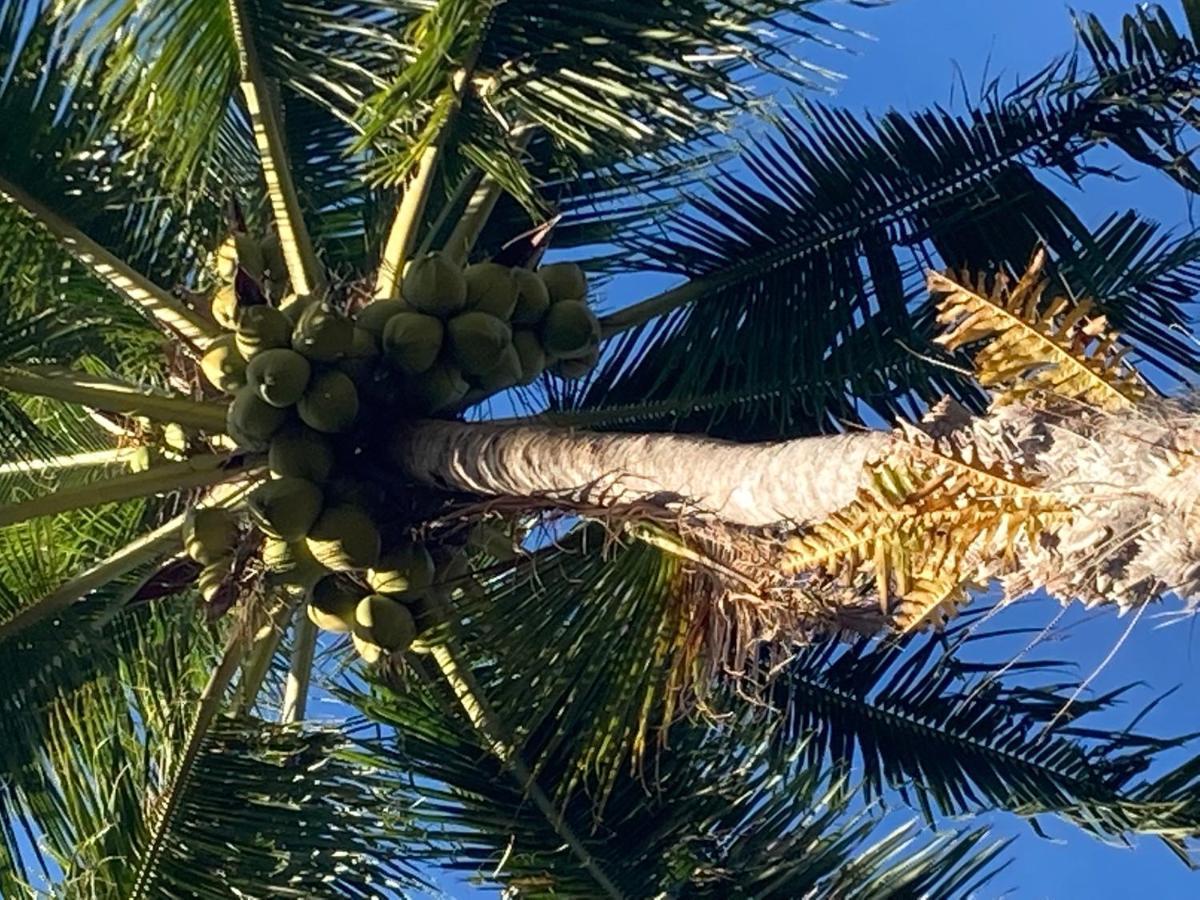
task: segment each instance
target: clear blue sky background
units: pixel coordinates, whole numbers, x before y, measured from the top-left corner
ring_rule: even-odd
[[[889,107],[913,111],[933,103],[961,105],[963,85],[972,97],[990,77],[1003,76],[1002,85],[1036,72],[1054,57],[1072,49],[1074,38],[1069,7],[1055,0],[895,0],[892,6],[863,12],[834,3],[824,5],[831,16],[874,35],[873,42],[848,40],[856,55],[810,54],[847,75],[833,102],[849,108],[881,111]],[[1010,849],[1016,860],[990,887],[985,895],[1061,900],[1145,897],[1172,898],[1200,897],[1200,873],[1190,872],[1156,841],[1142,841],[1132,849],[1111,847],[1063,826],[1047,828],[1056,840],[1048,842],[1011,817],[997,817],[996,832],[1018,838]],[[1159,733],[1181,733],[1200,728],[1195,693],[1200,684],[1200,661],[1191,619],[1170,624],[1148,612],[1092,684],[1098,690],[1139,681],[1147,686],[1133,694],[1131,706],[1175,686],[1181,687],[1144,725]],[[1066,195],[1091,225],[1111,214],[1131,207],[1182,232],[1188,228],[1188,202],[1182,191],[1164,178],[1148,174],[1129,184],[1092,180],[1083,193]],[[1107,613],[1087,613],[1076,607],[1065,615],[1051,653],[1078,661],[1081,677],[1089,675],[1105,660],[1130,623]],[[1057,605],[1035,601],[1005,612],[996,621],[999,625],[1046,624],[1058,611]],[[1080,0],[1075,8],[1096,13],[1113,31],[1136,4],[1130,0]],[[1178,0],[1162,3],[1183,27]],[[1138,168],[1129,165],[1124,174],[1138,175]],[[1118,728],[1125,720],[1117,716],[1112,723]]]
[[[872,35],[872,40],[845,37],[852,54],[812,48],[801,55],[845,74],[830,102],[852,109],[879,112],[891,107],[910,112],[937,102],[961,109],[963,92],[976,97],[985,82],[999,75],[1002,86],[1034,73],[1075,46],[1069,6],[1052,0],[893,0],[892,6],[863,11],[835,1],[820,5],[821,13]],[[1200,660],[1191,619],[1166,619],[1163,614],[1178,611],[1178,602],[1146,613],[1107,662],[1130,622],[1111,613],[1068,609],[1042,651],[1055,658],[1076,660],[1080,679],[1092,676],[1090,690],[1100,691],[1135,682],[1144,685],[1131,693],[1127,707],[1107,720],[1116,731],[1140,706],[1171,687],[1181,688],[1142,723],[1143,729],[1160,735],[1200,730],[1195,694],[1200,685]],[[1200,897],[1200,872],[1191,872],[1156,841],[1144,840],[1132,848],[1110,846],[1049,820],[1041,823],[1052,839],[1040,838],[1025,824],[1009,816],[995,816],[995,835],[1016,838],[1009,851],[1015,860],[980,896],[1060,900],[1152,897],[1161,900]],[[1065,187],[1067,197],[1089,224],[1096,225],[1110,214],[1132,208],[1181,232],[1188,230],[1188,198],[1166,178],[1148,174],[1127,184],[1093,179],[1082,193]],[[999,626],[1045,626],[1060,612],[1056,603],[1034,600],[1006,610],[992,622]],[[661,288],[661,280],[633,277],[614,282],[602,304],[609,309]],[[1077,9],[1097,14],[1114,31],[1123,15],[1135,9],[1135,0],[1080,0]],[[461,885],[442,882],[452,896],[496,896]],[[1165,0],[1164,5],[1184,27],[1178,0]],[[1139,176],[1138,167],[1129,164],[1122,174]],[[770,92],[776,85],[765,81],[760,88]]]

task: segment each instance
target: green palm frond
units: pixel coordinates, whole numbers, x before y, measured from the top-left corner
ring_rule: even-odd
[[[562,808],[561,819],[583,842],[594,863],[625,896],[666,895],[686,897],[907,896],[967,896],[989,877],[1001,847],[973,831],[918,841],[908,828],[882,833],[879,811],[850,812],[846,790],[798,764],[798,755],[782,761],[763,751],[762,734],[748,721],[731,722],[717,733],[696,723],[683,724],[645,772],[621,771],[602,810],[580,793]],[[537,811],[489,753],[485,742],[450,711],[448,690],[411,684],[401,691],[377,685],[368,693],[348,692],[345,696],[366,714],[371,724],[362,726],[364,753],[404,785],[415,771],[430,779],[413,814],[425,828],[438,865],[534,897],[593,897],[605,894],[562,844],[557,828]],[[538,776],[548,785],[568,776],[570,762],[552,753]],[[376,723],[391,727],[394,737],[366,737]]]
[[[991,663],[971,653],[988,635],[972,636],[968,627],[924,640],[825,642],[795,649],[775,677],[760,682],[728,676],[706,684],[697,660],[706,615],[739,615],[710,610],[687,588],[678,559],[641,541],[622,542],[595,526],[579,530],[519,562],[494,566],[482,592],[466,592],[456,601],[464,648],[492,706],[516,728],[517,746],[536,774],[555,787],[556,801],[570,805],[581,791],[601,811],[624,777],[653,771],[676,744],[676,731],[708,720],[718,732],[726,718],[764,728],[784,756],[796,746],[806,768],[861,782],[866,802],[885,802],[894,797],[919,807],[930,823],[998,809],[1026,817],[1055,816],[1108,839],[1125,840],[1135,833],[1157,834],[1183,854],[1200,834],[1200,820],[1175,800],[1149,800],[1147,772],[1188,744],[1191,737],[1163,738],[1127,730],[1113,734],[1090,724],[1115,708],[1125,691],[1072,701],[1072,684],[1055,680],[1063,664],[1053,660]]]
[[[391,897],[430,889],[421,876],[435,866],[528,897],[971,897],[989,882],[1003,848],[978,827],[921,835],[954,819],[1004,810],[1032,821],[1051,815],[1107,839],[1154,834],[1188,860],[1200,835],[1200,762],[1157,773],[1192,740],[1100,728],[1125,692],[1078,699],[1053,662],[979,660],[966,627],[924,641],[763,643],[752,595],[703,581],[736,532],[671,505],[671,530],[642,505],[541,515],[536,497],[498,498],[485,509],[434,481],[417,488],[369,446],[398,427],[377,396],[410,384],[367,379],[365,359],[314,348],[302,381],[344,366],[363,393],[361,430],[328,438],[337,477],[313,474],[295,535],[332,567],[365,562],[313,524],[343,502],[369,508],[354,537],[389,553],[400,533],[428,545],[399,607],[378,596],[380,572],[339,571],[339,617],[369,667],[354,662],[349,635],[313,642],[297,547],[259,544],[276,524],[265,506],[224,529],[219,549],[177,539],[192,509],[217,504],[242,516],[243,495],[206,493],[221,480],[258,478],[264,456],[226,451],[236,430],[186,357],[141,315],[148,308],[107,267],[164,307],[191,315],[215,277],[208,257],[239,209],[253,232],[277,231],[295,292],[355,310],[379,261],[454,245],[480,259],[559,215],[554,240],[602,276],[649,268],[687,280],[679,289],[606,317],[606,364],[583,383],[544,382],[517,397],[569,425],[691,429],[744,441],[825,430],[878,415],[913,415],[944,394],[977,408],[985,397],[955,370],[962,353],[937,348],[923,271],[937,262],[994,271],[1023,265],[1034,245],[1050,248],[1049,276],[1067,296],[1094,295],[1143,360],[1180,381],[1200,370],[1200,351],[1181,335],[1200,284],[1200,236],[1172,237],[1130,212],[1089,230],[1047,182],[1096,177],[1091,150],[1104,142],[1196,193],[1200,172],[1189,156],[1200,48],[1157,9],[1140,9],[1116,42],[1091,19],[1079,19],[1082,50],[1003,97],[995,87],[965,111],[864,117],[804,103],[761,133],[740,128],[767,107],[750,88],[766,72],[807,90],[829,74],[803,64],[795,46],[836,33],[811,0],[348,0],[18,0],[0,9],[0,679],[0,892],[17,897],[43,887],[78,898]],[[289,671],[305,691],[335,695],[340,724],[294,723],[277,698]],[[513,542],[462,541],[456,526],[515,516]],[[463,208],[487,208],[500,192],[496,215],[465,239]],[[268,343],[299,347],[318,337],[286,327]],[[924,821],[891,827],[898,806],[916,807]],[[1200,24],[1200,0],[1183,0],[1193,32]],[[757,133],[739,158],[731,133]]]
[[[463,639],[470,658],[485,661],[501,687],[488,695],[505,720],[519,722],[518,744],[528,740],[575,760],[576,771],[559,788],[566,794],[588,773],[602,794],[631,756],[639,758],[666,736],[662,732],[680,701],[688,653],[686,605],[678,562],[667,553],[639,541],[615,541],[598,526],[581,528],[551,549],[497,568],[482,592],[465,594],[458,602],[457,613],[467,625]]]
[[[1131,241],[1132,258],[1153,248],[1147,234],[1091,233],[1039,177],[1042,172],[1083,179],[1093,172],[1085,156],[1102,138],[1191,187],[1186,143],[1192,124],[1185,105],[1200,61],[1192,39],[1166,29],[1159,15],[1146,12],[1129,25],[1159,52],[1122,55],[1119,72],[1099,66],[1088,76],[1077,56],[1004,97],[994,90],[960,116],[936,108],[913,116],[892,112],[877,119],[807,104],[781,117],[775,131],[756,140],[741,158],[744,173],[727,173],[662,230],[650,229],[626,245],[654,266],[691,280],[682,286],[606,319],[610,333],[624,331],[592,386],[553,399],[556,406],[584,409],[589,420],[610,407],[620,420],[764,438],[828,429],[836,419],[859,421],[864,406],[885,417],[947,394],[970,403],[979,397],[947,368],[939,372],[921,357],[937,358],[920,287],[920,272],[931,264],[1022,267],[1037,244],[1047,245],[1067,272],[1096,263],[1109,241]],[[1126,294],[1114,302],[1114,319],[1137,320],[1139,350],[1186,372],[1197,368],[1195,349],[1177,335],[1180,307]],[[1161,148],[1153,154],[1135,151],[1140,142]]]
[[[1107,730],[1090,724],[1123,700],[1124,688],[1094,697],[1074,697],[1073,684],[1055,681],[1065,664],[1056,660],[1024,660],[1004,676],[1008,663],[973,659],[972,646],[990,639],[988,632],[972,634],[969,622],[948,635],[921,642],[860,642],[852,646],[830,642],[802,649],[770,690],[771,704],[779,710],[782,726],[774,736],[782,752],[800,743],[808,765],[860,775],[867,800],[883,798],[892,791],[920,808],[929,822],[998,807],[1028,818],[1052,814],[1101,836],[1124,841],[1134,833],[1158,834],[1181,850],[1200,833],[1200,820],[1189,821],[1190,810],[1152,801],[1151,780],[1143,777],[1156,763],[1188,744],[1192,737],[1160,738],[1126,730]]]
[[[134,824],[140,820],[141,790],[131,779],[140,755],[132,749],[166,721],[149,705],[139,705],[138,726],[131,717],[126,689],[145,699],[186,688],[188,661],[211,653],[210,638],[196,628],[191,609],[132,602],[150,570],[144,568],[89,596],[86,601],[4,643],[2,655],[7,688],[4,700],[2,759],[4,859],[0,860],[0,884],[17,896],[13,879],[24,879],[41,866],[57,867],[68,882],[76,876],[103,879],[117,862],[116,855],[126,837],[111,827],[114,819]],[[41,836],[36,842],[15,840],[23,819]]]
[[[456,71],[473,56],[474,96],[487,115],[456,152],[502,178],[504,174],[495,157],[505,130],[521,123],[533,123],[552,135],[564,159],[600,159],[610,163],[656,152],[667,154],[700,138],[717,135],[757,100],[737,81],[749,68],[776,72],[801,83],[826,74],[799,64],[789,49],[767,38],[763,29],[773,28],[797,41],[831,33],[831,23],[809,8],[815,4],[757,0],[751,3],[631,3],[626,0],[606,0],[586,6],[515,1],[498,4],[481,0],[443,0],[434,4],[404,2],[397,26],[413,44],[402,48],[397,75],[368,101],[363,115],[365,133],[384,141],[378,174],[392,183],[403,180],[445,116],[444,99]],[[509,178],[502,182],[509,191],[521,195],[523,186]]]
[[[219,204],[201,197],[177,197],[166,187],[160,169],[138,160],[128,145],[104,118],[104,97],[95,80],[81,79],[73,72],[78,62],[63,49],[45,10],[31,22],[27,41],[13,45],[20,55],[8,60],[0,48],[0,66],[13,65],[14,78],[0,87],[0,112],[8,126],[0,137],[0,179],[15,185],[141,272],[153,270],[159,282],[170,287],[192,270],[208,234],[215,245],[221,214]]]
[[[137,896],[226,897],[231,895],[259,898],[325,898],[401,896],[404,889],[424,886],[402,843],[414,837],[404,821],[403,809],[412,801],[409,792],[344,753],[346,742],[336,730],[295,728],[245,719],[220,721],[208,733],[187,781],[175,789],[183,791],[152,869],[143,870]]]

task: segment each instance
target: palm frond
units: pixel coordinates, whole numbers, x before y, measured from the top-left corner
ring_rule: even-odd
[[[496,151],[515,124],[533,123],[554,137],[561,159],[622,161],[653,152],[668,156],[696,140],[716,136],[757,101],[737,80],[750,68],[775,72],[802,84],[828,74],[800,65],[784,43],[767,39],[763,29],[772,27],[795,42],[831,33],[831,23],[808,8],[813,4],[756,0],[752,3],[636,3],[609,0],[583,8],[570,4],[444,0],[434,5],[404,2],[396,26],[409,40],[400,52],[395,76],[370,98],[363,111],[364,132],[383,146],[377,173],[392,183],[403,181],[440,123],[447,88],[474,47],[478,55],[472,67],[475,102],[484,113],[455,152],[497,178],[516,196],[527,196],[528,188],[517,176],[521,168],[506,170]]]
[[[680,725],[669,747],[656,754],[652,771],[621,771],[602,809],[578,793],[561,809],[561,818],[584,842],[593,859],[626,895],[665,894],[690,897],[901,896],[966,896],[990,877],[1001,845],[984,841],[982,832],[939,835],[919,843],[908,828],[882,833],[877,809],[854,814],[847,806],[848,791],[798,764],[798,756],[781,760],[764,753],[760,734],[740,720],[715,733],[697,722]],[[558,832],[507,777],[481,738],[448,711],[449,691],[412,684],[402,691],[375,684],[368,693],[348,689],[343,695],[368,715],[360,738],[365,755],[403,785],[414,771],[422,773],[422,801],[412,813],[426,827],[433,858],[443,867],[535,897],[595,897],[599,891],[585,869],[562,846]],[[553,753],[544,762],[538,778],[551,785],[569,776],[570,762]],[[379,724],[390,728],[384,737],[370,735]]]
[[[945,394],[976,404],[980,397],[953,372],[954,362],[931,345],[930,310],[921,301],[920,272],[931,265],[1021,268],[1039,243],[1050,248],[1065,278],[1085,276],[1098,259],[1098,241],[1118,236],[1090,233],[1038,174],[1060,174],[1079,181],[1094,173],[1085,156],[1103,138],[1125,149],[1137,160],[1190,184],[1186,141],[1192,130],[1186,102],[1199,61],[1193,41],[1142,18],[1129,25],[1160,52],[1122,55],[1119,73],[1101,68],[1081,75],[1082,59],[1075,57],[1004,97],[994,89],[962,116],[937,109],[909,116],[894,112],[877,119],[807,104],[781,117],[775,132],[759,138],[741,158],[744,173],[727,172],[663,229],[648,229],[626,247],[664,270],[691,279],[685,286],[607,317],[609,333],[624,331],[591,384],[551,400],[556,408],[581,409],[590,422],[606,408],[621,420],[765,438],[829,429],[837,419],[861,422],[865,410],[885,416]],[[1112,306],[1113,320],[1138,321],[1138,352],[1174,361],[1186,373],[1197,367],[1196,352],[1177,335],[1178,310],[1124,293]],[[1131,235],[1128,250],[1149,249],[1149,237]],[[1138,141],[1160,148],[1156,155],[1134,151]]]
[[[143,699],[182,687],[180,668],[207,656],[211,646],[189,607],[134,602],[149,570],[143,567],[91,594],[86,601],[4,643],[3,661],[10,690],[4,699],[2,800],[0,806],[5,847],[0,852],[0,884],[17,896],[16,883],[29,880],[34,870],[55,870],[66,885],[78,877],[111,885],[115,851],[127,837],[112,827],[114,820],[133,824],[140,820],[142,797],[132,778],[141,755],[126,756],[163,722],[151,706],[140,703],[136,726],[128,705],[132,696]],[[21,831],[38,837],[34,840],[13,840]]]
[[[771,704],[781,712],[781,728],[773,735],[781,753],[798,744],[810,766],[860,775],[867,800],[883,798],[892,791],[919,807],[929,822],[998,807],[1029,818],[1052,814],[1107,839],[1126,840],[1136,833],[1158,835],[1184,853],[1200,833],[1191,806],[1169,792],[1163,781],[1142,777],[1159,761],[1185,746],[1192,737],[1165,738],[1089,725],[1124,699],[1125,688],[1090,698],[1075,697],[1072,683],[1053,680],[1064,664],[1048,658],[996,663],[978,659],[975,647],[1000,636],[972,630],[970,621],[941,638],[851,645],[828,642],[801,650],[770,691]],[[1193,777],[1179,773],[1180,784]]]
[[[1123,363],[1116,333],[1110,330],[1104,317],[1089,317],[1092,300],[1073,302],[1062,296],[1045,299],[1047,280],[1042,273],[1046,257],[1040,250],[1019,280],[1012,285],[1001,272],[992,288],[964,273],[958,276],[930,273],[929,286],[938,307],[938,321],[945,330],[935,341],[951,350],[985,342],[974,358],[980,384],[998,391],[1000,398],[1011,399],[1033,392],[1046,392],[1075,399],[1103,409],[1125,409],[1147,394],[1135,373]]]
[[[615,541],[599,527],[581,529],[559,541],[556,548],[484,569],[486,591],[466,592],[456,601],[469,660],[487,660],[492,674],[509,673],[487,694],[505,721],[520,722],[515,735],[519,747],[529,741],[575,760],[576,770],[558,788],[568,794],[587,772],[602,794],[631,756],[639,759],[664,736],[661,731],[674,716],[687,667],[688,647],[682,576],[674,557],[642,542]],[[529,679],[529,672],[554,672],[554,677]],[[595,653],[599,641],[611,648],[609,653]]]
[[[152,869],[143,870],[138,896],[228,897],[232,891],[247,897],[327,898],[401,896],[405,888],[425,886],[404,850],[403,839],[410,838],[401,811],[405,792],[344,753],[347,744],[335,729],[307,730],[246,719],[219,721],[207,734],[187,780],[174,789],[182,792]]]

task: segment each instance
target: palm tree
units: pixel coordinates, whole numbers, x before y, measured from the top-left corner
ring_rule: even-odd
[[[1154,834],[1186,858],[1200,830],[1196,762],[1149,771],[1187,741],[1089,726],[1121,693],[1080,699],[1048,663],[980,662],[970,593],[998,580],[1008,601],[1044,588],[1064,600],[1137,607],[1197,588],[1193,405],[1157,391],[1199,369],[1196,348],[1178,334],[1198,282],[1200,239],[1171,239],[1131,213],[1090,231],[1040,176],[1103,178],[1087,154],[1102,142],[1196,190],[1200,177],[1187,151],[1200,58],[1200,2],[1184,0],[1188,30],[1160,10],[1138,10],[1116,43],[1092,18],[1078,21],[1082,49],[1004,95],[996,85],[969,110],[866,119],[797,98],[790,111],[763,105],[747,87],[763,73],[811,87],[793,45],[836,33],[812,2],[395,0],[326,6],[238,0],[21,0],[0,10],[0,411],[5,457],[0,469],[0,663],[7,677],[0,741],[0,891],[94,897],[336,897],[404,894],[443,865],[530,896],[967,896],[994,872],[1001,848],[981,827],[922,836],[890,825],[888,805],[913,804],[928,824],[993,810],[1062,818],[1107,839]],[[678,276],[669,291],[596,316],[596,277],[657,270]],[[587,264],[542,262],[549,246]],[[523,415],[491,417],[493,394]]]

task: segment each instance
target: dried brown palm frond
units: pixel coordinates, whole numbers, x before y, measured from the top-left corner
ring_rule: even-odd
[[[928,287],[938,304],[938,321],[946,329],[935,341],[952,350],[982,343],[974,358],[978,379],[1002,403],[1042,392],[1078,400],[1096,408],[1110,410],[1128,408],[1147,394],[1135,371],[1124,363],[1125,350],[1117,347],[1118,334],[1109,328],[1104,316],[1089,316],[1094,304],[1089,300],[1073,301],[1063,296],[1046,297],[1050,281],[1043,273],[1046,260],[1045,250],[1037,250],[1026,272],[1014,283],[1002,272],[994,278],[990,288],[984,275],[929,272]]]

